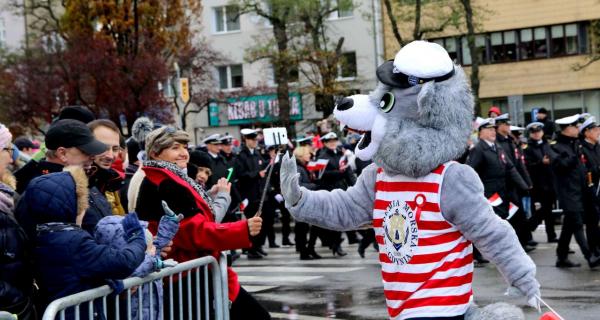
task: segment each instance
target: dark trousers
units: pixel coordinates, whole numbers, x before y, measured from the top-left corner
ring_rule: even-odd
[[[598,225],[599,223],[599,213],[598,208],[592,201],[585,203],[585,207],[584,220],[586,227],[586,234],[589,248],[591,252],[595,254],[599,253],[600,249],[600,229]]]
[[[316,242],[317,238],[321,238],[322,243],[327,246],[330,246],[330,238],[328,232],[328,230],[312,225],[310,225],[310,230],[309,239],[307,244],[307,248],[312,249],[314,249]],[[341,232],[340,235],[341,237]]]
[[[548,198],[532,199],[532,206],[534,206],[534,203],[539,202],[541,206],[540,210],[535,210],[535,207],[532,208],[533,212],[532,216],[529,222],[530,230],[534,231],[541,222],[544,221],[548,240],[555,239],[557,238],[555,230],[555,218],[552,212],[552,207],[555,200],[551,197],[546,197]]]
[[[251,238],[252,245],[251,249],[255,250],[262,247],[269,233],[273,232],[274,216],[274,210],[273,206],[265,202],[261,215],[263,221],[261,230],[259,234]],[[258,210],[259,202],[254,202],[249,204],[244,211],[244,215],[245,215],[247,219],[254,217]]]
[[[245,319],[266,320],[271,319],[271,317],[267,310],[253,297],[247,292],[241,286],[239,293],[235,301],[232,303],[230,311],[230,320]]]
[[[571,237],[574,236],[585,258],[589,258],[590,253],[583,228],[583,212],[571,212],[565,211],[564,216],[562,230],[560,234],[557,250],[557,256],[559,261],[563,261],[567,259]]]
[[[291,229],[290,225],[291,221],[291,216],[289,212],[285,207],[284,203],[279,203],[279,207],[281,214],[282,236],[283,242],[287,242],[291,233]]]
[[[308,239],[307,239],[310,228],[310,226],[306,223],[296,221],[294,228],[296,252],[302,252],[307,249]]]
[[[365,249],[367,248],[373,243],[376,248],[377,248],[377,246],[374,229],[370,228],[370,229],[363,230],[359,230],[358,233],[361,234],[362,238],[359,245],[360,247]]]

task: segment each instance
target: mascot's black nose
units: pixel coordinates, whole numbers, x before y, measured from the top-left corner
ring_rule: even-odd
[[[342,98],[341,98],[336,101],[336,108],[340,111],[342,111],[350,109],[352,106],[353,108],[353,99],[351,98],[344,97]]]

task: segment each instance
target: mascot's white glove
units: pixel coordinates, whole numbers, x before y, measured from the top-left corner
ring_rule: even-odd
[[[302,194],[298,182],[300,173],[297,173],[297,167],[295,158],[291,157],[287,152],[283,157],[281,165],[280,174],[281,192],[286,202],[291,206],[296,205],[301,198]]]
[[[521,279],[515,282],[515,287],[509,287],[505,294],[509,296],[517,296],[524,295],[527,299],[527,305],[541,312],[540,300],[541,294],[539,289],[539,285],[537,281],[520,281],[524,279]]]

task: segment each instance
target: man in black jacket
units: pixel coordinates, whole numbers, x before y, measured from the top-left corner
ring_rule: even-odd
[[[522,150],[519,144],[515,143],[511,135],[509,114],[505,113],[494,119],[496,123],[497,138],[496,142],[504,151],[507,157],[514,166],[519,174],[526,184],[525,189],[523,186],[515,185],[511,180],[507,181],[507,193],[510,201],[519,208],[513,217],[509,221],[515,230],[520,242],[524,248],[527,246],[534,246],[538,243],[534,241],[532,235],[528,227],[528,223],[522,203],[522,198],[527,195],[528,191],[532,188],[532,183],[524,163],[522,154]]]
[[[226,160],[222,157],[220,153],[221,149],[221,142],[219,134],[213,134],[203,140],[203,142],[206,146],[207,152],[210,157],[211,161],[211,167],[212,173],[205,187],[209,190],[219,179],[228,177],[228,166]]]
[[[328,160],[326,167],[318,183],[321,189],[330,191],[336,189],[340,189],[345,190],[356,182],[356,178],[343,153],[338,147],[338,138],[335,133],[331,132],[323,136],[320,140],[324,143],[324,147],[318,154],[318,159],[323,159]],[[330,246],[334,255],[345,256],[346,254],[341,247],[342,238],[340,232],[332,231],[328,231],[329,236]],[[354,239],[349,238],[349,242]]]
[[[584,201],[584,219],[586,226],[586,234],[590,250],[594,253],[600,254],[600,230],[598,226],[600,213],[598,205],[599,196],[600,164],[600,147],[598,144],[600,132],[600,128],[596,122],[594,117],[589,117],[580,127],[580,131],[582,150],[584,157],[586,169],[586,187],[583,195]]]
[[[556,120],[556,124],[560,125],[561,131],[558,135],[556,141],[552,148],[555,153],[551,161],[556,177],[557,189],[560,205],[564,212],[563,227],[558,241],[556,267],[567,268],[580,266],[580,264],[568,260],[569,243],[573,234],[583,254],[591,268],[600,265],[600,257],[590,252],[583,229],[583,221],[584,209],[583,194],[587,186],[586,181],[586,168],[583,161],[581,146],[578,141],[578,133],[579,115],[575,115]]]
[[[237,184],[241,199],[248,199],[248,205],[244,210],[244,215],[248,218],[253,217],[258,210],[261,196],[262,195],[261,180],[266,176],[265,161],[260,154],[257,148],[258,143],[256,130],[250,129],[242,129],[241,132],[245,143],[236,160],[234,171],[237,179]],[[259,259],[268,254],[262,248],[266,236],[261,229],[261,233],[252,239],[253,246],[248,252],[248,259]]]
[[[551,161],[553,151],[544,136],[543,124],[539,122],[533,122],[526,128],[529,133],[528,147],[524,150],[527,168],[529,172],[533,184],[533,188],[531,194],[534,212],[530,221],[530,230],[535,230],[541,221],[545,221],[546,232],[548,242],[558,242],[554,225],[554,217],[552,213],[552,207],[556,199],[554,179],[554,174],[552,170]]]
[[[540,108],[537,113],[536,120],[544,125],[543,129],[544,133],[544,138],[547,140],[552,140],[554,136],[555,132],[555,125],[553,121],[548,117],[548,111],[544,108]]]

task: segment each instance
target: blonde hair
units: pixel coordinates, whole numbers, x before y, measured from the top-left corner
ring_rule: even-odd
[[[300,161],[304,161],[301,159],[307,154],[311,154],[311,150],[310,147],[306,146],[300,146],[295,149],[293,153],[296,158]]]

